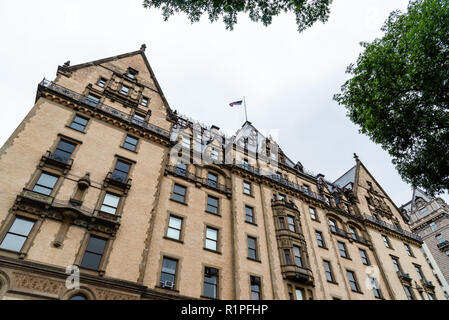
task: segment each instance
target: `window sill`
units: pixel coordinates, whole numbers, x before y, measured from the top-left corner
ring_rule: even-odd
[[[358,293],[358,294],[362,294],[363,296],[363,292],[359,290],[356,291],[351,289],[351,292]]]
[[[353,260],[349,257],[340,256],[340,257],[345,259],[348,260],[352,261]]]
[[[318,219],[315,219],[311,218],[312,221],[319,223],[320,223],[322,222]]]
[[[19,252],[6,249],[0,248],[0,254],[3,256],[9,257],[11,258],[24,259],[24,256],[27,254]]]
[[[171,238],[166,236],[164,236],[163,239],[175,242],[182,244],[184,244],[184,241],[176,239]]]
[[[321,246],[317,246],[322,249],[329,250],[327,247]]]
[[[248,257],[247,258],[248,260],[259,263],[262,263],[261,260],[255,259]]]
[[[170,200],[178,204],[185,205],[183,206],[188,206],[188,204],[184,202],[179,201],[172,198],[170,198]]]
[[[335,285],[338,285],[338,283],[334,281],[331,281],[327,280],[327,282]]]
[[[206,213],[214,216],[219,217],[221,218],[222,216],[220,214],[211,212],[206,210],[205,211]]]
[[[155,286],[156,289],[160,289],[170,292],[179,293],[180,291],[176,289],[172,289],[164,287],[159,286]]]
[[[84,131],[82,131],[75,129],[68,125],[65,125],[65,127],[75,131],[79,133],[86,134],[86,132]]]
[[[123,146],[120,146],[120,148],[131,152],[137,154],[137,151],[129,149]]]
[[[252,194],[250,194],[243,192],[243,194],[249,197],[254,198],[256,197]]]
[[[201,295],[200,298],[213,301],[218,301],[219,299],[218,298],[206,297],[208,296]]]
[[[216,251],[211,249],[205,248],[203,248],[203,250],[213,253],[221,255],[223,254],[219,251]]]
[[[250,225],[256,226],[257,228],[258,225],[256,223],[250,222],[246,220],[245,219],[245,223],[249,224]]]

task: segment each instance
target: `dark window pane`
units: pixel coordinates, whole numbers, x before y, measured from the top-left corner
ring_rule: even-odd
[[[32,228],[34,224],[34,222],[29,220],[27,220],[20,218],[16,218],[14,222],[9,231],[11,233],[13,233],[27,237]]]
[[[74,122],[80,125],[86,126],[88,122],[88,120],[79,116],[76,116],[74,120]]]
[[[56,183],[58,179],[58,177],[54,176],[44,173],[43,172],[37,182],[38,185],[46,187],[52,189]]]
[[[74,301],[79,300],[87,300],[87,298],[85,296],[81,295],[76,295],[72,296],[69,300],[76,300]]]
[[[33,189],[33,191],[46,195],[50,195],[52,190],[52,189],[47,188],[39,186],[36,185]]]
[[[99,268],[102,256],[94,253],[86,252],[85,253],[83,259],[81,263],[81,266],[87,268],[97,270]]]
[[[78,124],[74,122],[73,122],[70,127],[79,131],[84,131],[85,127],[85,126]]]
[[[102,255],[103,254],[106,243],[106,241],[107,240],[94,237],[91,237],[89,241],[89,243],[86,250],[90,252],[95,253]]]
[[[176,272],[177,261],[172,259],[164,258],[162,268],[162,272],[174,275]]]
[[[217,289],[216,285],[210,284],[205,282],[204,285],[204,295],[207,297],[212,298],[216,298],[216,289]]]

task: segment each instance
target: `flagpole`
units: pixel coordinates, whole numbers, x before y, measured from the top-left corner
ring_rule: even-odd
[[[243,97],[244,103],[245,114],[246,122],[248,122],[247,111],[246,105],[246,101],[245,96]]]

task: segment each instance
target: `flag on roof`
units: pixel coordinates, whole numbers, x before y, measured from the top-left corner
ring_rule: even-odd
[[[244,100],[239,100],[241,101],[236,101],[229,104],[231,107],[238,105],[242,105],[243,101]]]

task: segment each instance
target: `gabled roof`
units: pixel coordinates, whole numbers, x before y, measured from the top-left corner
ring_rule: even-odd
[[[334,182],[333,184],[341,188],[343,188],[347,186],[350,183],[354,184],[355,180],[356,166],[353,167]]]
[[[106,58],[101,59],[76,65],[70,66],[66,63],[63,67],[59,67],[59,69],[63,69],[65,71],[75,71],[82,68],[93,66],[97,66],[102,64],[137,55],[141,55],[154,83],[161,98],[169,114],[173,113],[169,105],[153,71],[145,54],[146,46],[144,43],[139,50]]]

